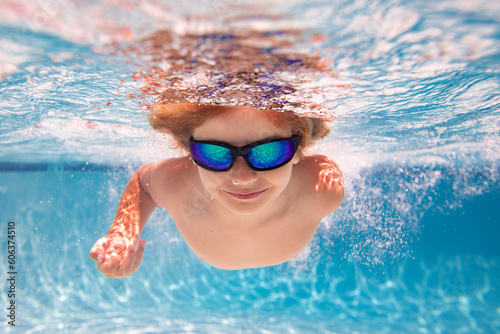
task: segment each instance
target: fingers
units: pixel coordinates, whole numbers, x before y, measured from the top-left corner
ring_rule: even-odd
[[[126,245],[123,239],[110,241],[109,239],[101,240],[106,238],[102,238],[96,242],[89,254],[92,259],[96,261],[97,269],[106,276],[112,278],[122,278],[130,275],[138,269],[142,261],[146,242],[142,239],[139,240],[137,250],[135,249],[134,245]]]
[[[104,254],[105,251],[103,250],[107,249],[109,244],[108,239],[107,237],[102,237],[104,238],[101,238],[96,242],[92,248],[89,253],[89,255],[93,260],[97,261],[97,257],[100,255]]]
[[[147,243],[146,242],[145,240],[141,239],[139,241],[138,247],[136,252],[136,256],[133,268],[132,269],[132,273],[136,271],[139,267],[142,262],[143,257],[145,248]]]
[[[96,262],[101,263],[105,261],[106,259],[106,257],[104,253],[101,253],[97,255],[96,258]]]
[[[121,257],[126,256],[123,254],[126,246],[124,240],[115,236],[106,236],[99,239],[92,248],[89,255],[94,261],[95,259],[98,270],[108,277],[114,277],[119,268],[120,264]]]
[[[122,257],[118,268],[117,267],[116,277],[124,277],[129,275],[133,273],[131,270],[134,264],[136,256],[136,251],[134,245],[129,245],[126,250],[124,256]]]
[[[142,261],[143,256],[146,243],[143,239],[140,239],[138,243],[137,250],[133,245],[129,245],[127,249],[127,255],[122,261],[118,270],[116,274],[117,277],[125,277],[134,273],[139,267]]]
[[[112,254],[113,255],[106,256],[106,258],[104,262],[97,262],[97,266],[98,270],[108,277],[116,277],[116,273],[117,273],[120,266],[120,259],[121,258],[116,255]]]

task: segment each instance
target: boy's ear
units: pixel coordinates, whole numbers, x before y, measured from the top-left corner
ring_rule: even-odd
[[[292,160],[292,162],[293,164],[297,164],[300,160],[299,154],[295,154],[295,155]]]

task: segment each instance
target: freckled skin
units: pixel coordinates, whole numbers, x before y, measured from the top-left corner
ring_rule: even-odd
[[[216,267],[229,270],[261,267],[279,264],[294,258],[305,248],[312,238],[321,220],[340,206],[344,197],[344,190],[342,174],[336,163],[328,157],[319,155],[296,156],[288,164],[270,171],[253,171],[241,156],[237,158],[231,170],[226,172],[213,172],[197,167],[189,157],[170,159],[142,166],[131,179],[122,196],[115,219],[106,236],[98,240],[90,252],[90,257],[96,261],[98,269],[109,277],[125,277],[136,271],[142,260],[145,244],[140,235],[149,216],[156,207],[160,206],[167,210],[188,245],[199,258]],[[289,137],[291,132],[277,127],[265,116],[265,112],[239,107],[234,112],[211,118],[193,131],[193,138],[200,140],[216,140],[238,146],[273,137]]]

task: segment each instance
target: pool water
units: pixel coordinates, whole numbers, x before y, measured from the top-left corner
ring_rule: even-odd
[[[392,237],[380,236],[384,229],[375,223],[369,228],[353,227],[362,223],[354,204],[344,205],[336,217],[320,228],[307,254],[295,261],[275,267],[236,271],[218,270],[198,260],[184,243],[166,213],[156,211],[143,235],[149,244],[141,268],[129,278],[120,280],[107,279],[97,271],[87,256],[88,249],[103,232],[113,217],[119,189],[131,174],[130,170],[95,170],[65,169],[60,166],[47,166],[47,170],[23,172],[11,171],[1,173],[1,184],[9,187],[2,195],[2,206],[9,208],[6,220],[16,221],[18,249],[18,321],[15,331],[31,333],[55,332],[142,333],[252,333],[256,332],[297,333],[329,332],[334,333],[415,332],[496,332],[498,328],[500,270],[497,240],[499,213],[491,209],[500,198],[498,189],[461,202],[459,210],[447,209],[450,200],[458,201],[453,195],[447,194],[461,172],[451,169],[430,192],[438,193],[433,206],[419,221],[421,228],[417,236],[397,230]],[[387,169],[378,173],[377,181],[354,181],[351,188],[383,188],[384,183],[396,182],[415,170],[409,169],[402,173]],[[379,214],[386,215],[384,224],[391,225],[394,216],[379,209]],[[475,178],[490,177],[476,171]]]
[[[148,241],[142,265],[135,274],[125,279],[108,279],[98,272],[87,254],[96,240],[105,234],[113,218],[121,192],[135,169],[144,163],[177,155],[166,138],[151,131],[138,101],[127,97],[138,85],[130,76],[137,68],[120,55],[109,52],[109,42],[128,43],[161,27],[187,25],[181,18],[186,12],[233,13],[252,1],[200,1],[185,7],[167,1],[146,5],[133,1],[120,4],[109,2],[69,3],[57,0],[20,5],[2,0],[0,51],[0,233],[1,303],[4,313],[0,331],[10,333],[458,333],[500,333],[500,248],[497,235],[500,231],[500,149],[500,77],[500,7],[496,2],[436,1],[350,1],[268,2],[276,12],[327,37],[299,46],[329,59],[332,68],[350,89],[329,104],[335,113],[329,138],[313,149],[334,158],[344,172],[347,196],[341,208],[323,221],[309,247],[295,260],[275,267],[225,272],[203,263],[189,250],[165,210],[156,210],[147,224],[142,237]],[[9,302],[7,235],[9,221],[16,224],[16,327],[9,326],[6,308]]]

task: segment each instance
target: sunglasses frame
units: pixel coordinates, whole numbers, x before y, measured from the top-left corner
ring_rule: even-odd
[[[250,168],[255,171],[263,171],[272,170],[283,166],[291,161],[295,155],[300,143],[301,134],[294,134],[290,137],[284,138],[276,138],[258,141],[242,146],[238,147],[225,143],[226,142],[195,140],[192,136],[189,140],[189,148],[194,162],[199,166],[204,169],[216,172],[222,172],[229,171],[233,167],[234,163],[238,156],[242,156]],[[266,168],[256,168],[250,161],[248,154],[251,149],[258,146],[279,141],[293,141],[295,145],[294,148],[294,153],[289,159],[278,165]],[[228,167],[224,169],[217,169],[206,166],[197,160],[192,153],[191,145],[192,143],[207,144],[214,145],[226,148],[230,150],[232,154],[232,158]]]

